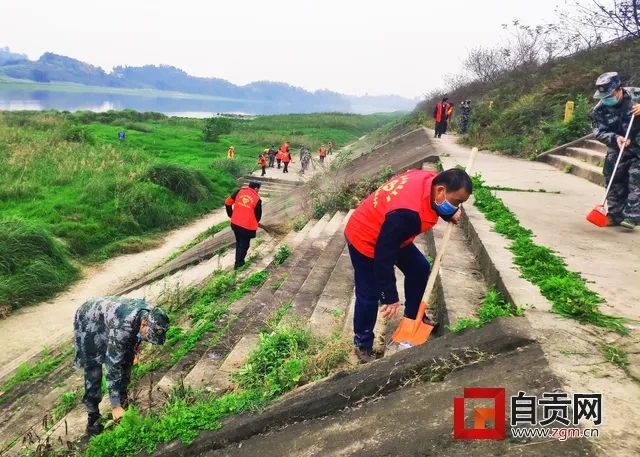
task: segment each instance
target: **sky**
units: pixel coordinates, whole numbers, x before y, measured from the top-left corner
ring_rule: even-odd
[[[354,95],[372,95],[395,94],[413,98],[443,86],[444,75],[459,72],[468,50],[478,46],[495,45],[505,38],[501,24],[517,19],[534,26],[555,19],[554,8],[560,0],[365,0],[58,0],[0,0],[0,47],[9,46],[12,51],[26,53],[31,60],[48,51],[76,58],[109,71],[116,65],[170,64],[197,76],[224,78],[238,85],[261,80],[281,81],[310,90],[327,89]]]

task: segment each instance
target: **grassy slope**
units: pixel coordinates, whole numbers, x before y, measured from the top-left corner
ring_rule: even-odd
[[[591,97],[595,91],[594,82],[598,75],[606,71],[618,71],[626,85],[640,85],[640,39],[634,39],[588,51],[550,63],[529,74],[508,74],[495,84],[472,83],[449,93],[450,98],[456,105],[463,99],[472,99],[473,111],[469,133],[464,140],[471,144],[520,156],[533,156],[560,144],[573,140],[590,132],[589,110],[595,104]],[[566,100],[573,100],[577,102],[576,119],[568,126],[561,124]],[[418,106],[417,111],[424,111],[426,119],[430,119],[436,100],[427,100]],[[494,110],[488,110],[489,101],[494,101]]]
[[[144,248],[149,236],[182,224],[222,204],[224,198],[236,185],[234,176],[254,166],[258,152],[271,143],[279,144],[287,138],[295,147],[302,142],[313,148],[330,138],[339,147],[384,124],[397,119],[398,115],[371,115],[315,114],[259,117],[253,120],[233,120],[233,131],[211,144],[201,140],[202,120],[145,115],[133,112],[64,114],[55,112],[25,113],[0,113],[0,213],[0,255],[14,260],[0,264],[0,306],[21,304],[40,300],[63,288],[75,275],[69,274],[55,289],[44,294],[31,294],[32,287],[23,287],[25,282],[33,285],[35,277],[19,277],[29,267],[28,252],[15,252],[3,227],[3,219],[16,218],[38,226],[44,236],[51,234],[65,244],[71,257],[83,262],[103,259],[118,253]],[[172,189],[150,182],[148,173],[150,168],[165,164],[178,165],[179,170],[199,186],[203,198],[189,200]],[[225,159],[228,145],[236,146],[236,160],[230,165]],[[118,141],[117,132],[125,126],[128,136],[125,141]],[[196,182],[203,174],[205,182],[201,185]]]

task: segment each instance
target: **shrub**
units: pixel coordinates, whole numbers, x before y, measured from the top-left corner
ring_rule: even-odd
[[[60,133],[60,138],[65,141],[78,143],[95,144],[95,139],[93,136],[85,127],[77,125],[68,125],[63,127]]]
[[[123,206],[125,211],[129,213],[140,227],[144,229],[165,228],[173,225],[179,220],[180,215],[175,213],[172,208],[168,203],[170,196],[167,189],[163,187],[153,183],[145,181],[139,181],[131,186],[123,195]]]
[[[207,142],[215,142],[221,134],[229,134],[232,130],[232,123],[230,119],[223,117],[212,117],[214,118],[207,119],[203,128],[203,140]]]
[[[149,180],[154,183],[164,187],[191,202],[195,202],[206,199],[210,196],[211,184],[208,178],[199,170],[185,168],[174,164],[159,164],[150,168],[146,175]]]
[[[141,123],[128,123],[124,125],[125,129],[137,131],[145,133],[152,133],[153,129]]]
[[[33,223],[17,219],[2,219],[0,223],[0,304],[14,308],[49,298],[66,287],[73,280],[78,277],[78,270],[68,261],[68,254],[64,246],[53,238],[45,229]]]

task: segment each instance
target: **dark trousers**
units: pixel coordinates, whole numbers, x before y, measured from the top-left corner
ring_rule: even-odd
[[[274,167],[275,157],[276,156],[269,156],[269,160],[268,165],[270,167]]]
[[[99,415],[99,405],[102,399],[102,365],[90,363],[84,369],[84,382],[85,392],[83,398],[83,402],[89,415]],[[128,401],[127,388],[130,381],[132,363],[129,363],[127,369],[123,369],[123,377],[121,384],[123,390],[119,392],[120,405],[126,408]]]
[[[325,156],[320,156],[319,159],[320,163],[324,163]]]
[[[436,122],[435,127],[435,136],[439,138],[442,134],[446,133],[447,127],[447,120],[442,120],[444,121]]]
[[[380,295],[374,271],[374,260],[362,254],[349,244],[349,251],[354,271],[355,293],[356,297],[354,315],[354,344],[358,347],[364,349],[372,349],[374,338],[374,329],[377,317]],[[404,274],[405,307],[404,316],[415,320],[425,290],[430,270],[429,264],[424,256],[414,244],[410,245],[400,250],[396,265]]]
[[[621,159],[608,195],[607,196],[607,206],[609,216],[614,223],[620,223],[623,219],[627,219],[637,224],[640,224],[640,159],[635,151],[625,151]],[[619,151],[608,151],[603,169],[603,173],[605,177],[605,185],[608,185],[618,156]]]
[[[238,269],[244,265],[246,256],[250,245],[251,236],[247,232],[246,230],[238,229],[232,227],[235,235],[236,241],[236,251],[234,269]]]
[[[284,162],[283,174],[284,173],[288,173],[288,168],[289,162]]]
[[[277,161],[277,168],[280,169],[281,167],[281,159],[276,159]]]
[[[262,169],[262,173],[261,176],[265,176],[266,174],[266,166],[262,166],[261,169]]]

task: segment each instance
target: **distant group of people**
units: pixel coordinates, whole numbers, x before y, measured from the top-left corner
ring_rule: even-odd
[[[278,150],[273,144],[270,148],[266,148],[259,154],[257,163],[261,168],[261,176],[265,176],[267,167],[281,169],[283,173],[289,173],[289,164],[293,162],[289,141],[285,141]],[[308,148],[303,145],[300,150],[300,158],[301,168],[300,173],[305,174],[311,161],[311,154]],[[326,149],[324,144],[321,144],[318,150],[319,160],[322,165],[326,156],[333,153],[333,142],[329,139]]]
[[[433,117],[435,124],[435,130],[434,137],[439,138],[444,134],[445,134],[452,120],[454,109],[454,104],[450,102],[448,96],[445,95],[436,105],[433,112]],[[459,129],[460,133],[465,134],[468,130],[469,121],[471,113],[471,100],[468,99],[461,102],[459,106],[461,112]]]

